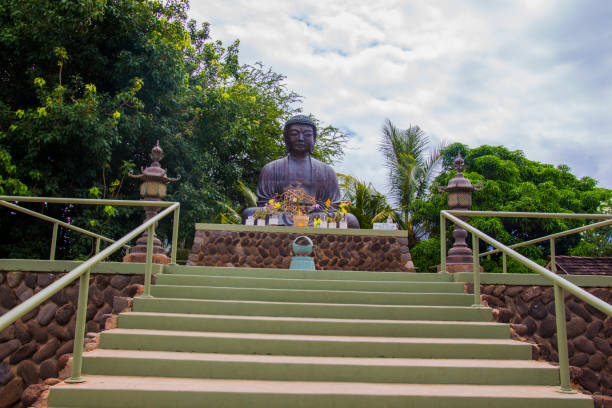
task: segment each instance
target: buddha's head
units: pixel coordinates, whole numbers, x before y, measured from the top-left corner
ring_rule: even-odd
[[[317,135],[317,129],[315,123],[308,117],[304,115],[298,115],[292,117],[285,123],[283,135],[287,151],[293,155],[302,156],[306,154],[312,154]]]

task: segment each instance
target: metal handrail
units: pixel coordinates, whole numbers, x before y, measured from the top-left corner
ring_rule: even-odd
[[[174,204],[174,202],[161,201],[131,200],[120,200],[98,199],[63,198],[59,197],[41,197],[19,196],[0,196],[0,200],[10,201],[33,202],[41,202],[65,204],[105,205],[128,206],[141,206],[168,207]]]
[[[172,202],[139,200],[120,200],[98,199],[65,198],[59,197],[6,196],[0,195],[0,204],[13,209],[53,223],[53,228],[50,252],[50,260],[55,260],[55,253],[58,229],[59,224],[60,225],[96,238],[96,254],[99,252],[101,239],[102,240],[112,243],[116,241],[55,219],[6,201],[27,202],[39,202],[65,204],[104,205],[127,206],[158,207],[169,207],[176,203]],[[171,265],[176,263],[179,215],[180,209],[178,208],[174,212],[173,233],[171,255]],[[125,244],[129,253],[130,246]]]
[[[472,234],[473,268],[474,306],[482,306],[480,298],[480,288],[479,239],[481,239],[511,258],[553,282],[555,301],[555,314],[557,330],[559,366],[560,370],[560,392],[569,393],[575,392],[570,388],[569,364],[567,342],[565,311],[564,301],[565,303],[564,289],[570,293],[606,314],[612,317],[612,306],[551,271],[532,261],[505,245],[499,242],[456,216],[488,216],[522,218],[537,218],[538,213],[506,213],[475,211],[453,211],[443,210],[440,215],[441,227],[441,272],[446,274],[446,218]],[[610,219],[612,216],[607,214],[560,214],[542,213],[540,218],[571,218]],[[554,248],[554,238],[552,238],[553,244]]]
[[[145,264],[144,296],[150,296],[150,290],[152,270],[153,244],[155,226],[157,222],[174,211],[175,219],[174,231],[178,231],[177,219],[180,203],[169,203],[163,207],[168,207],[133,230],[99,253],[75,268],[59,279],[0,317],[0,330],[4,329],[21,317],[31,311],[59,291],[78,278],[80,278],[79,294],[74,341],[72,375],[66,382],[73,383],[83,382],[81,375],[83,343],[84,339],[87,301],[89,286],[89,275],[92,267],[106,258],[146,230],[148,230],[146,263]]]
[[[531,245],[536,243],[558,238],[586,231],[590,229],[593,229],[606,226],[608,225],[612,225],[612,216],[611,214],[609,220],[599,222],[576,228],[553,234],[548,235],[543,237],[519,243],[508,246],[508,248],[514,249],[515,248]],[[479,254],[483,256],[501,252],[500,248]]]
[[[70,224],[52,217],[36,212],[6,201],[0,199],[0,205],[4,206],[13,210],[27,214],[45,221],[51,222],[54,226],[53,228],[52,241],[50,253],[50,260],[54,260],[55,256],[55,250],[57,235],[57,226],[61,226],[89,236],[97,239],[96,240],[97,247],[99,250],[99,243],[101,240],[106,242],[113,243],[117,241]],[[124,245],[129,249],[130,247],[129,245]]]

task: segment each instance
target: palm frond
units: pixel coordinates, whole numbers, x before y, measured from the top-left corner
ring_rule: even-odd
[[[238,184],[239,190],[246,202],[246,207],[256,207],[257,205],[257,196],[255,192],[254,192],[241,181],[239,179],[237,183]]]

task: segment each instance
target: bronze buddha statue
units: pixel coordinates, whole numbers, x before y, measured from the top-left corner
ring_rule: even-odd
[[[243,221],[260,207],[264,207],[270,199],[276,198],[289,189],[299,188],[316,200],[320,208],[307,208],[310,219],[309,225],[312,225],[312,220],[317,217],[323,217],[322,209],[325,202],[329,199],[331,203],[327,213],[333,215],[337,210],[341,197],[336,174],[330,166],[312,157],[313,150],[317,135],[317,129],[315,123],[305,115],[298,115],[291,118],[285,123],[283,135],[288,155],[282,158],[266,164],[261,171],[256,192],[258,200],[257,207],[246,208],[243,212]],[[354,215],[347,213],[346,218],[349,228],[359,228],[359,223]],[[279,225],[293,225],[292,216],[285,213],[280,218]]]

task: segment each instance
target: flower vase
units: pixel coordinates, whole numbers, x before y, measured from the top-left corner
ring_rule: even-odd
[[[330,221],[329,223],[328,221],[328,225],[327,228],[336,228],[337,226],[335,221]]]
[[[326,221],[321,221],[320,226],[320,228],[328,228],[328,222]]]
[[[249,216],[245,221],[245,225],[252,226],[254,225],[254,218],[251,216]]]
[[[265,226],[266,224],[266,223],[264,218],[260,218],[256,220],[256,225],[259,226]]]
[[[294,215],[293,218],[293,226],[296,227],[308,227],[309,216],[305,215]]]
[[[339,228],[342,229],[346,229],[348,228],[347,221],[345,220],[341,220],[339,223]]]
[[[279,217],[275,215],[274,216],[270,216],[268,220],[268,225],[271,226],[278,226],[279,224]]]

